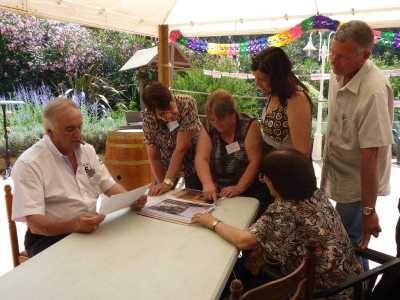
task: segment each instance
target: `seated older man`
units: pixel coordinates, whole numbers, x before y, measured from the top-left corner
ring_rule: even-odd
[[[25,238],[25,247],[30,257],[38,253],[73,232],[89,233],[97,229],[98,225],[103,221],[104,215],[95,213],[96,201],[101,192],[109,196],[126,191],[123,187],[115,182],[103,164],[98,158],[93,147],[82,140],[82,116],[79,109],[71,100],[59,98],[50,102],[45,109],[43,116],[45,134],[42,139],[24,152],[17,160],[12,173],[14,184],[13,219],[17,221],[26,221],[28,228]],[[134,203],[133,208],[140,209],[147,200],[143,197]]]

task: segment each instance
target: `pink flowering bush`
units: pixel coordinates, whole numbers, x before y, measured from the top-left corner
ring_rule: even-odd
[[[0,11],[0,80],[2,84],[0,88],[0,93],[12,91],[14,87],[17,83],[27,85],[36,85],[42,82],[51,83],[56,83],[63,80],[76,78],[83,74],[97,61],[101,58],[100,52],[94,47],[89,30],[78,25],[59,22],[41,19],[31,16],[20,15],[6,11]]]
[[[83,27],[73,24],[67,24],[54,21],[46,21],[41,25],[46,29],[46,34],[43,46],[40,50],[35,58],[35,62],[40,71],[64,71],[71,77],[87,72],[91,65],[100,59],[101,55],[99,51],[94,48],[91,36],[90,31]]]
[[[73,88],[77,93],[86,92],[90,101],[99,97],[107,97],[111,106],[123,101],[127,106],[135,98],[136,81],[131,72],[117,72],[136,50],[150,46],[151,41],[141,36],[107,30],[88,28],[73,24],[37,18],[32,16],[19,15],[12,12],[0,10],[0,95],[14,94],[17,86],[36,88],[44,84],[52,87],[52,92],[57,93]],[[104,92],[97,89],[94,94],[91,84],[83,85],[87,78],[95,78],[94,82],[107,81],[107,90],[117,92]]]

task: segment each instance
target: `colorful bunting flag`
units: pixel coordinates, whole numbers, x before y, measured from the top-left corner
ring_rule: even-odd
[[[286,31],[268,37],[264,37],[255,39],[251,39],[245,42],[225,44],[215,43],[210,43],[204,39],[185,37],[179,30],[175,30],[170,33],[170,38],[171,42],[180,44],[196,52],[206,52],[211,55],[225,55],[234,56],[244,54],[255,54],[270,46],[275,46],[279,47],[287,45],[299,38],[306,32],[313,30],[325,30],[336,31],[341,22],[322,15],[316,15],[305,20]],[[374,30],[374,37],[375,43],[381,46],[400,49],[400,32],[395,33],[388,31],[384,32]]]

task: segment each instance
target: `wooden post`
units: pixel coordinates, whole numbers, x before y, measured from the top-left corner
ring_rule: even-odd
[[[242,295],[243,291],[243,286],[241,281],[237,279],[233,279],[230,285],[230,294],[228,300],[239,300]]]
[[[139,81],[139,99],[140,107],[138,107],[138,111],[144,111],[145,109],[145,107],[143,101],[144,84],[144,82],[143,78],[140,78]]]
[[[169,48],[168,25],[162,24],[164,25],[159,25],[159,32],[158,55],[158,81],[168,87],[171,85],[170,72],[171,65],[170,60]]]

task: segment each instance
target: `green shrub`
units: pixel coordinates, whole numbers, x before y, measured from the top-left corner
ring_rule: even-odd
[[[43,136],[44,132],[41,119],[42,113],[42,107],[31,104],[27,104],[17,109],[12,109],[8,121],[10,129],[9,136],[9,147],[10,155],[16,157],[36,142]],[[125,124],[125,116],[124,111],[120,110],[111,112],[110,116],[102,119],[99,119],[88,112],[84,104],[81,108],[83,119],[83,139],[94,146],[96,150],[99,154],[104,153],[107,135],[109,131]],[[4,139],[0,139],[0,153],[5,153],[5,143]],[[5,131],[1,127],[0,133],[3,137]],[[0,120],[2,125],[3,120],[1,116]]]

